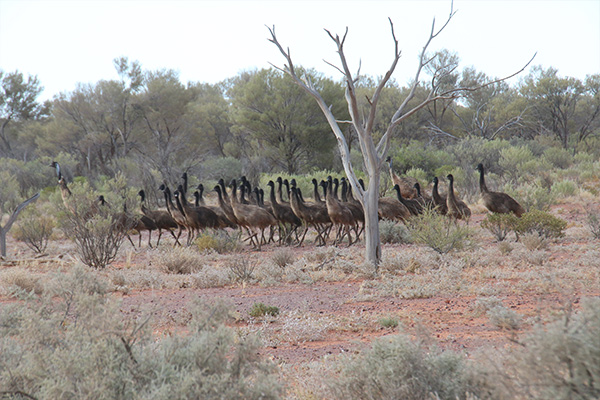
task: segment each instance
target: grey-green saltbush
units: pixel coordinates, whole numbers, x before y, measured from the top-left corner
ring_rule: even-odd
[[[188,334],[160,337],[153,336],[149,316],[141,316],[136,319],[124,319],[119,309],[119,304],[107,294],[107,285],[88,269],[79,267],[57,280],[50,295],[5,307],[0,311],[0,386],[3,398],[72,399],[177,399],[191,398],[214,399],[276,399],[282,397],[282,389],[274,373],[273,365],[262,360],[257,354],[259,343],[254,336],[239,338],[233,330],[224,324],[229,314],[226,305],[197,302],[189,311]]]
[[[449,351],[443,351],[436,347],[428,346],[419,341],[412,341],[408,335],[400,334],[377,339],[372,343],[371,347],[350,362],[346,359],[340,360],[343,364],[340,375],[330,387],[333,398],[346,399],[390,399],[419,400],[431,398],[436,399],[464,399],[469,394],[475,393],[476,389],[472,384],[467,361],[462,355]]]

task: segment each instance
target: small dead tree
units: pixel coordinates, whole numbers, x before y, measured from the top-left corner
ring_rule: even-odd
[[[0,254],[1,258],[6,258],[6,236],[9,231],[20,213],[26,206],[35,201],[40,197],[39,193],[35,194],[35,195],[21,203],[13,212],[4,226],[0,226]]]
[[[356,84],[359,74],[354,77],[349,68],[344,51],[344,45],[348,31],[347,27],[344,36],[334,35],[329,31],[325,30],[336,45],[341,67],[326,61],[327,64],[335,68],[344,76],[346,88],[345,95],[351,118],[351,123],[357,133],[359,143],[369,180],[367,188],[363,190],[354,172],[350,159],[349,147],[340,125],[343,121],[338,121],[330,108],[308,77],[299,76],[292,60],[290,50],[283,47],[276,36],[275,27],[268,27],[270,34],[269,41],[275,45],[284,57],[286,62],[283,67],[273,66],[291,76],[297,84],[313,97],[321,109],[335,135],[346,175],[364,209],[365,221],[366,261],[378,267],[381,257],[381,249],[378,220],[378,202],[381,170],[389,149],[391,136],[395,131],[399,124],[430,103],[440,100],[453,100],[459,98],[463,93],[476,90],[508,79],[523,71],[531,62],[533,58],[522,68],[514,74],[476,87],[462,87],[446,90],[442,89],[441,84],[446,76],[454,70],[444,65],[439,65],[434,69],[428,95],[421,103],[413,105],[411,102],[420,83],[420,76],[423,68],[432,63],[435,57],[427,58],[427,50],[430,44],[447,26],[455,13],[452,3],[449,15],[442,27],[437,30],[434,18],[430,34],[420,54],[416,75],[408,94],[393,116],[385,132],[376,145],[373,138],[373,130],[378,103],[384,87],[391,78],[401,56],[398,40],[395,35],[394,26],[391,19],[389,19],[394,46],[394,57],[390,68],[382,78],[371,97],[367,98],[370,108],[367,116],[363,119],[358,106]]]

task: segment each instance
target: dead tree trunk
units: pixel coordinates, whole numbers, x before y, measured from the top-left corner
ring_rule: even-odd
[[[9,218],[4,227],[0,226],[0,255],[2,258],[6,258],[6,236],[8,232],[11,228],[13,224],[16,220],[19,214],[26,206],[32,202],[37,200],[39,197],[39,192],[33,196],[22,203],[16,208]]]
[[[427,98],[419,104],[409,106],[420,83],[420,74],[423,68],[434,60],[426,58],[426,52],[431,41],[441,33],[454,15],[452,6],[447,20],[439,30],[435,30],[435,19],[433,22],[430,35],[420,54],[417,72],[408,95],[397,109],[380,141],[375,145],[373,137],[373,130],[377,108],[382,91],[394,72],[401,55],[391,19],[389,20],[395,48],[393,61],[390,68],[380,81],[372,96],[368,101],[370,108],[366,120],[359,111],[355,84],[357,80],[350,71],[344,52],[344,44],[348,30],[347,28],[343,38],[326,31],[330,38],[335,42],[342,67],[328,63],[340,72],[344,77],[346,88],[345,95],[353,126],[357,132],[364,163],[366,167],[369,181],[365,191],[359,184],[350,161],[350,153],[348,144],[338,122],[327,104],[308,77],[301,77],[297,75],[289,50],[285,50],[276,37],[275,28],[269,28],[270,36],[269,41],[276,45],[286,61],[283,68],[275,67],[291,76],[297,84],[315,99],[326,118],[337,140],[345,173],[363,207],[365,216],[365,243],[366,261],[378,267],[381,257],[381,248],[378,225],[378,204],[380,172],[389,149],[391,135],[399,124],[430,103],[440,99],[452,100],[458,98],[461,93],[475,90],[508,79],[524,70],[531,61],[518,72],[507,77],[472,88],[457,88],[444,91],[438,85],[449,72],[444,64],[436,69]]]

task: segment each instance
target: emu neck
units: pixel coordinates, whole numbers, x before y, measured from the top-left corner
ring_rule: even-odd
[[[489,192],[485,182],[484,173],[483,169],[481,170],[480,171],[480,177],[479,181],[480,189],[481,193]]]

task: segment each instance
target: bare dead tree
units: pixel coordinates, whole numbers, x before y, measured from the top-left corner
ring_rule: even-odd
[[[439,100],[452,100],[460,97],[463,93],[476,90],[508,79],[523,71],[531,62],[533,58],[522,68],[514,74],[476,87],[459,87],[443,91],[439,85],[453,69],[442,65],[434,70],[428,95],[420,104],[412,105],[416,90],[419,85],[422,70],[436,58],[427,58],[426,51],[430,44],[448,25],[455,13],[452,2],[447,21],[437,30],[434,18],[429,36],[421,51],[415,77],[407,96],[394,114],[384,134],[376,145],[373,138],[373,129],[377,108],[383,89],[391,78],[401,56],[398,41],[395,34],[393,22],[389,19],[394,47],[394,58],[389,69],[381,79],[373,94],[368,100],[370,109],[366,117],[361,116],[358,106],[356,84],[359,75],[351,73],[344,51],[344,46],[348,31],[348,27],[342,38],[325,30],[336,46],[341,65],[339,67],[329,62],[325,62],[336,69],[344,76],[346,87],[345,96],[348,106],[352,125],[355,129],[369,180],[367,187],[364,191],[359,183],[350,160],[350,151],[340,124],[349,121],[338,121],[308,76],[298,76],[289,48],[284,49],[277,38],[274,27],[268,27],[270,35],[269,41],[275,45],[284,57],[286,62],[283,67],[273,66],[291,76],[297,84],[315,99],[327,120],[337,140],[339,150],[346,175],[354,190],[357,198],[363,207],[365,216],[366,261],[378,266],[381,258],[381,248],[378,221],[378,203],[380,179],[380,172],[389,149],[391,136],[399,124],[430,103]]]

